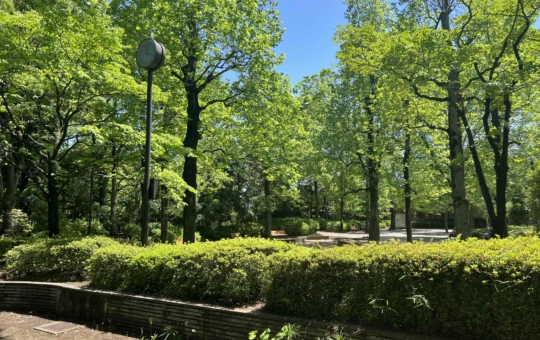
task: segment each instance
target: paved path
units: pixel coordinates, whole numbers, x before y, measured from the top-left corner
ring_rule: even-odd
[[[338,243],[343,242],[351,241],[355,243],[362,244],[368,242],[368,234],[362,231],[340,232],[334,232],[318,231],[316,234],[329,237],[329,240],[306,240],[303,244],[308,247],[317,245],[324,246],[329,246],[329,247],[338,245]],[[413,229],[413,241],[434,242],[440,242],[448,239],[448,234],[442,229]],[[381,230],[381,241],[388,241],[392,239],[399,240],[402,242],[406,242],[407,238],[405,229],[399,229],[394,231],[385,230]]]
[[[73,330],[63,334],[55,335],[33,329],[59,320],[53,316],[42,317],[30,314],[6,312],[0,311],[0,340],[42,340],[59,338],[65,340],[77,340],[81,339],[100,340],[120,340],[141,339],[141,337],[132,337],[110,333],[86,327]]]

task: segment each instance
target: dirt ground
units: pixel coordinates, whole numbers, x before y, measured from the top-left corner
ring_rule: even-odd
[[[134,337],[106,332],[87,327],[76,329],[63,334],[55,335],[33,329],[56,321],[65,321],[72,322],[69,320],[60,320],[53,316],[34,315],[30,313],[20,313],[4,312],[0,311],[0,340],[41,340],[58,338],[64,340],[94,339],[95,340],[117,340],[140,339],[142,337]]]

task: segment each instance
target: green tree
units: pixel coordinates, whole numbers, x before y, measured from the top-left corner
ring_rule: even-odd
[[[32,8],[10,14],[2,13],[1,19],[4,45],[10,47],[1,51],[3,83],[2,91],[3,109],[8,118],[12,136],[19,132],[20,141],[30,153],[26,160],[34,182],[41,191],[48,204],[48,229],[51,236],[59,234],[59,189],[58,174],[61,162],[77,147],[88,133],[87,127],[105,119],[121,110],[116,104],[124,92],[133,91],[136,87],[130,76],[123,72],[125,65],[122,55],[121,30],[115,27],[106,13],[107,5],[103,0],[89,3],[40,1],[32,4]]]
[[[201,126],[201,114],[213,105],[231,105],[245,90],[243,85],[250,76],[273,68],[280,60],[272,50],[280,41],[282,32],[275,1],[269,0],[262,0],[243,2],[229,0],[216,2],[212,0],[151,2],[143,0],[136,1],[113,1],[112,6],[119,23],[131,34],[130,41],[140,41],[150,30],[156,34],[156,38],[166,46],[169,56],[165,70],[171,74],[182,88],[187,102],[186,133],[183,146],[194,151],[198,148],[199,142],[203,137]],[[193,151],[185,156],[183,175],[183,179],[193,190],[186,191],[184,199],[184,241],[194,242],[197,213],[196,204],[197,176],[197,156]],[[232,74],[232,80],[221,82],[224,87],[223,91],[210,91],[211,84],[219,82],[227,74]]]

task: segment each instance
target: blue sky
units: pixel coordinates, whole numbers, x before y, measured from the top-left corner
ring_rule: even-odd
[[[293,85],[297,84],[303,77],[318,73],[321,69],[330,67],[335,60],[335,55],[339,47],[332,42],[337,25],[346,23],[344,16],[346,8],[342,0],[279,0],[279,5],[280,17],[286,30],[280,45],[276,48],[276,52],[285,54],[285,63],[276,69],[289,76]]]

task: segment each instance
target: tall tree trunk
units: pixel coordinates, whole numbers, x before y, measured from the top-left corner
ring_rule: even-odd
[[[184,147],[190,148],[196,151],[200,137],[200,117],[201,109],[198,98],[199,93],[195,85],[185,86],[188,103],[187,111],[188,117],[186,136],[184,140]],[[184,230],[183,239],[184,243],[195,243],[196,221],[197,219],[196,194],[189,190],[185,192],[184,200],[185,206],[183,212],[183,224]],[[185,162],[183,172],[183,180],[191,187],[196,190],[197,188],[197,158],[192,156],[185,156]]]
[[[99,198],[100,214],[99,219],[101,223],[105,225],[106,224],[106,220],[105,216],[101,213],[101,208],[102,208],[107,205],[107,200],[108,188],[109,178],[105,173],[101,173],[99,177]],[[109,227],[108,225],[107,228]]]
[[[491,147],[494,158],[494,167],[496,178],[496,182],[495,205],[493,202],[490,191],[485,178],[480,158],[476,149],[474,137],[469,126],[465,112],[460,111],[460,117],[466,129],[469,147],[474,163],[475,170],[483,198],[485,203],[489,218],[492,223],[494,233],[503,238],[508,236],[508,230],[506,220],[506,192],[508,180],[509,121],[511,116],[511,103],[509,94],[503,95],[503,102],[505,106],[504,122],[501,124],[498,109],[492,109],[492,97],[486,97],[484,103],[485,108],[483,118],[484,133]],[[502,129],[502,137],[492,134],[489,124],[489,118],[491,115],[493,127],[498,130]]]
[[[376,96],[375,85],[376,87],[376,79],[374,75],[370,75],[369,77],[371,88],[370,94],[366,96],[364,100],[365,104],[365,110],[368,116],[368,128],[367,132],[368,146],[367,173],[368,171],[368,183],[370,197],[369,218],[369,241],[380,241],[380,233],[378,209],[379,193],[379,172],[380,160],[375,150],[375,116],[373,100]]]
[[[59,192],[57,186],[55,167],[53,161],[49,165],[49,171],[47,179],[47,193],[46,197],[48,206],[48,225],[49,237],[55,236],[59,234]]]
[[[454,212],[454,224],[458,234],[461,234],[464,239],[470,236],[470,230],[468,222],[468,200],[466,195],[465,180],[465,174],[463,160],[462,133],[459,122],[458,110],[461,99],[460,91],[461,87],[459,83],[459,70],[453,69],[449,71],[448,82],[448,95],[449,99],[448,108],[448,126],[450,157],[451,187]],[[447,1],[446,8],[440,13],[441,23],[442,30],[450,30],[450,14],[451,10]]]
[[[318,185],[318,181],[315,180],[314,183],[315,202],[315,217],[320,217],[319,214],[319,202]]]
[[[495,197],[497,209],[497,222],[493,224],[493,233],[503,238],[508,237],[508,229],[506,217],[507,212],[506,203],[506,192],[508,181],[508,174],[509,168],[508,164],[509,140],[511,110],[512,110],[510,98],[510,94],[506,93],[503,96],[503,101],[505,108],[504,120],[502,126],[503,131],[502,136],[501,154],[497,162],[497,158],[496,158],[494,167],[496,176],[496,197]]]
[[[380,241],[379,215],[378,214],[379,189],[379,180],[378,176],[374,176],[371,178],[370,193],[370,205],[369,212],[370,210],[369,219],[370,223],[369,224],[369,241]]]
[[[369,196],[371,191],[370,188],[369,183],[366,189],[367,194],[365,210],[366,211],[365,216],[366,214],[366,225],[365,223],[366,228],[365,230],[368,234],[370,230],[370,203]]]
[[[87,235],[91,235],[92,226],[93,212],[94,192],[94,169],[91,169],[90,186],[89,208],[88,224],[87,229]]]
[[[1,165],[0,172],[0,200],[2,211],[2,223],[0,226],[0,235],[14,228],[14,221],[12,217],[12,211],[16,204],[17,198],[17,186],[21,171],[16,171],[14,166],[10,164]]]
[[[4,234],[5,232],[14,228],[14,221],[12,217],[12,211],[16,205],[17,197],[17,188],[22,171],[21,170],[22,166],[16,167],[14,164],[22,165],[24,160],[20,155],[14,156],[14,153],[8,151],[4,159],[0,159],[0,206],[2,210],[2,223],[0,226],[0,235]],[[0,117],[1,132],[5,141],[13,146],[12,134],[8,127],[10,116],[8,110],[2,110]],[[17,152],[20,146],[16,146]]]
[[[396,210],[395,203],[391,201],[390,220],[391,221],[389,230],[396,230]]]
[[[339,231],[343,231],[344,229],[344,223],[343,219],[344,211],[344,196],[341,196],[340,201],[340,211],[339,209],[340,215],[340,224]]]
[[[107,201],[108,185],[109,179],[105,174],[101,174],[99,178],[100,178],[99,185],[99,203],[100,207],[106,206],[107,205]]]
[[[162,186],[161,203],[161,241],[162,243],[166,243],[168,238],[168,216],[167,211],[169,204],[169,199],[170,198],[166,197],[167,189],[165,186]]]
[[[445,232],[448,233],[448,206],[445,211],[444,218],[444,220]]]
[[[264,183],[265,205],[265,226],[266,224],[265,233],[265,237],[267,238],[271,238],[272,226],[272,218],[271,211],[272,213],[271,204],[271,197],[270,182],[265,175],[264,179]]]
[[[110,208],[111,206],[110,213],[110,227],[109,231],[112,236],[115,236],[117,233],[116,218],[116,214],[118,202],[118,188],[117,177],[115,173],[113,173],[111,183],[111,189]]]
[[[117,177],[116,172],[118,165],[118,159],[117,155],[120,147],[117,148],[114,144],[111,151],[111,155],[113,160],[113,165],[111,173],[112,176],[111,181],[110,205],[110,209],[109,224],[110,222],[109,231],[110,235],[115,236],[118,232],[116,222],[116,216],[118,201],[118,181]]]
[[[403,166],[405,185],[404,184],[405,204],[405,220],[406,228],[407,242],[412,243],[412,232],[411,209],[411,190],[409,168],[409,160],[411,151],[410,142],[410,135],[407,131],[406,138],[405,147],[403,161]]]
[[[470,204],[469,213],[469,222],[471,230],[475,228],[474,220],[473,207],[472,203]]]

